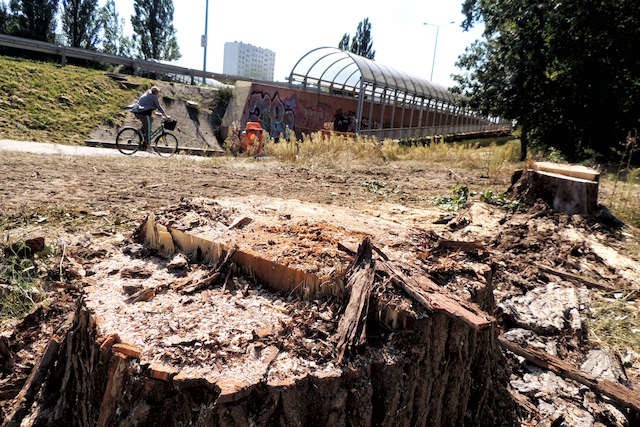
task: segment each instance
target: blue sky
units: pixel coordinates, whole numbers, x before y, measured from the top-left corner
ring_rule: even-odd
[[[254,1],[209,0],[207,71],[222,72],[224,42],[240,41],[273,50],[276,54],[275,80],[284,80],[300,57],[313,48],[324,46],[336,46],[345,32],[354,35],[358,22],[366,17],[370,19],[376,61],[418,77],[429,79],[432,65],[436,29],[434,25],[424,25],[424,21],[440,26],[433,81],[446,86],[453,84],[449,74],[456,72],[455,63],[458,56],[474,40],[480,36],[481,27],[466,33],[461,30],[461,0],[370,0],[366,1],[356,0],[287,1],[283,0]],[[182,66],[201,69],[203,65],[203,50],[200,44],[201,36],[204,32],[205,0],[175,0],[174,24],[182,56],[176,63]],[[129,18],[133,12],[133,0],[115,0],[118,11],[127,23],[126,31],[131,32]]]

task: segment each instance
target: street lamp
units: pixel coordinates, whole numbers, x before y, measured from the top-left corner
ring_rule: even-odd
[[[426,22],[424,22],[423,25],[431,25],[436,27],[436,33],[434,47],[431,72],[430,79],[430,81],[433,81],[433,76],[435,64],[437,46],[439,33],[439,29],[441,25],[441,24],[434,24]],[[453,21],[451,21],[443,25],[448,25],[456,23]]]
[[[205,13],[205,22],[204,35],[203,35],[201,40],[201,44],[204,49],[203,70],[204,73],[206,73],[207,57],[207,48],[208,36],[207,32],[208,28],[208,10],[209,0],[206,0]],[[203,83],[206,83],[206,78],[207,77],[203,76]]]

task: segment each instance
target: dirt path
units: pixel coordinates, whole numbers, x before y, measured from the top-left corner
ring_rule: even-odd
[[[308,166],[284,164],[271,160],[258,160],[242,158],[217,158],[202,160],[185,156],[163,159],[153,156],[138,157],[112,156],[113,150],[93,148],[78,155],[60,154],[45,155],[4,150],[0,159],[0,225],[4,230],[38,226],[46,228],[46,224],[62,224],[67,232],[95,232],[114,225],[123,225],[131,221],[139,222],[148,211],[177,202],[184,197],[207,197],[256,194],[346,206],[382,215],[391,211],[402,211],[398,204],[408,208],[432,208],[434,196],[449,194],[455,181],[448,168],[437,169],[415,162],[400,162],[372,167],[367,165],[325,166]],[[495,181],[469,175],[469,171],[455,172],[478,189],[490,186],[496,190],[505,191],[507,180]],[[42,144],[43,152],[50,148]],[[86,150],[90,147],[74,147]]]

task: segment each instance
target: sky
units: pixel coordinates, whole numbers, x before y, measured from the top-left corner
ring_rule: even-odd
[[[433,63],[436,31],[439,27],[433,81],[446,87],[453,84],[450,74],[458,72],[455,66],[456,59],[470,43],[481,36],[482,27],[465,32],[460,27],[463,17],[460,12],[462,0],[340,0],[299,1],[271,0],[267,1],[245,0],[241,2],[229,0],[209,0],[207,62],[206,71],[222,73],[225,42],[239,41],[275,51],[275,81],[285,81],[297,61],[307,52],[318,47],[337,46],[344,33],[355,34],[358,23],[368,16],[372,29],[372,37],[376,61],[414,76],[429,80]],[[182,58],[172,63],[185,67],[203,69],[203,52],[201,37],[204,33],[206,0],[174,0],[174,25]],[[115,0],[118,12],[126,21],[125,33],[131,33],[130,17],[133,13],[133,0]]]

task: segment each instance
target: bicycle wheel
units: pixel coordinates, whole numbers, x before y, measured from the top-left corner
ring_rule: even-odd
[[[125,127],[118,132],[116,139],[116,146],[120,152],[126,155],[130,155],[134,153],[139,150],[143,140],[141,134],[138,129],[131,127]]]
[[[178,149],[178,141],[175,135],[165,132],[156,138],[154,145],[154,150],[161,156],[165,157],[169,157],[176,153]]]

